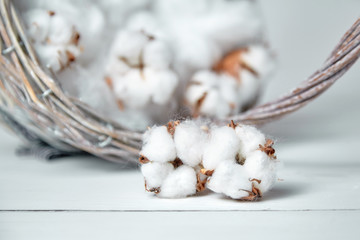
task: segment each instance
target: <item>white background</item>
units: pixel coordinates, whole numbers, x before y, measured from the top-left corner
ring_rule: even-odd
[[[177,200],[158,199],[144,192],[140,171],[93,158],[69,158],[51,161],[40,160],[33,157],[16,157],[13,152],[21,142],[1,129],[0,133],[0,239],[156,239],[185,239],[189,238],[206,239],[217,239],[223,237],[238,239],[249,238],[292,239],[337,239],[341,238],[356,239],[360,232],[358,225],[360,220],[360,139],[360,112],[359,105],[360,77],[359,62],[349,72],[323,95],[308,106],[286,118],[265,126],[264,131],[276,138],[278,159],[285,165],[280,172],[281,181],[259,202],[239,202],[214,194],[205,193],[200,196]],[[342,35],[360,15],[360,0],[323,0],[311,1],[261,0],[261,6],[267,23],[270,42],[278,54],[279,71],[265,90],[263,101],[272,99],[288,91],[308,76],[320,66]]]

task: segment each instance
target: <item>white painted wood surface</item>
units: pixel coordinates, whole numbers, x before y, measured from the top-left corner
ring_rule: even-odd
[[[360,112],[359,101],[360,79],[359,62],[348,74],[311,105],[289,117],[266,126],[263,130],[276,137],[278,158],[284,165],[279,175],[282,180],[260,202],[240,202],[228,199],[216,194],[205,193],[200,196],[177,200],[159,199],[144,191],[142,177],[139,171],[93,158],[67,158],[51,161],[40,160],[33,157],[16,157],[14,151],[20,142],[0,128],[0,239],[138,239],[142,238],[155,239],[219,238],[219,234],[231,238],[307,239],[358,239],[360,215]],[[337,1],[323,0],[315,2],[309,1],[262,0],[262,7],[268,23],[270,39],[279,56],[279,72],[265,92],[265,100],[274,97],[294,86],[319,66],[346,28],[359,16],[360,0]]]

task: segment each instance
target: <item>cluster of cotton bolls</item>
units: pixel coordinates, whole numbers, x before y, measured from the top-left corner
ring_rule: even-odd
[[[143,31],[134,31],[124,30],[119,32],[115,38],[114,43],[111,49],[110,54],[109,61],[106,66],[106,79],[107,83],[114,92],[119,104],[120,109],[128,108],[135,109],[140,109],[144,111],[149,108],[149,104],[155,104],[161,107],[170,104],[170,100],[178,84],[178,78],[174,71],[170,70],[171,54],[166,43],[153,36],[148,34]]]
[[[214,66],[212,70],[201,70],[195,73],[191,80],[185,92],[185,99],[187,104],[191,107],[193,116],[203,115],[211,117],[224,117],[238,113],[241,108],[245,109],[251,106],[256,100],[259,94],[260,88],[264,79],[268,78],[273,70],[273,66],[271,53],[263,46],[259,45],[253,45],[246,48],[242,48],[232,52],[227,55]]]
[[[249,200],[257,200],[264,193],[271,189],[276,180],[277,164],[272,140],[266,139],[264,135],[253,126],[242,125],[232,122],[227,126],[207,126],[198,121],[187,120],[171,122],[164,126],[155,126],[149,129],[143,136],[143,146],[140,153],[141,170],[145,180],[145,187],[147,191],[154,192],[157,196],[165,198],[180,198],[193,195],[207,188],[217,193],[221,193],[234,199]]]
[[[249,107],[256,101],[263,83],[270,75],[274,67],[272,54],[265,44],[263,23],[256,2],[249,0],[230,1],[224,0],[138,0],[131,1],[119,0],[80,0],[75,2],[70,0],[14,0],[23,14],[26,30],[41,62],[55,73],[65,91],[91,106],[107,117],[114,119],[128,129],[143,130],[148,126],[157,123],[162,124],[175,117],[201,116],[212,117],[224,117],[233,115]]]

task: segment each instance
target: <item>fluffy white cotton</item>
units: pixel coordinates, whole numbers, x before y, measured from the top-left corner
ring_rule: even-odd
[[[185,96],[186,101],[192,109],[195,114],[197,114],[196,110],[202,115],[213,117],[225,117],[232,113],[235,113],[239,106],[240,102],[240,98],[238,94],[237,85],[236,80],[230,76],[223,74],[218,74],[214,72],[206,70],[204,70],[196,73],[193,77],[188,88],[186,89]],[[199,105],[199,101],[201,101],[200,107]]]
[[[102,8],[105,12],[105,15],[110,26],[111,27],[113,28],[120,25],[120,26],[126,21],[125,19],[127,18],[136,11],[145,9],[149,6],[151,1],[149,0],[130,0],[132,1],[124,0],[100,0],[102,1],[98,1],[98,3]]]
[[[210,40],[202,36],[192,34],[191,32],[183,31],[179,31],[175,28],[173,29],[177,32],[173,34],[173,41],[175,56],[175,63],[185,67],[191,72],[195,70],[208,69],[212,67],[221,57],[222,53],[219,48],[219,46]]]
[[[220,162],[224,161],[226,159],[232,159],[234,160],[239,150],[240,146],[240,141],[234,130],[235,129],[225,126],[211,129],[209,141],[204,150],[203,163],[204,168],[211,170],[216,169]]]
[[[137,31],[128,31],[120,30],[116,35],[113,41],[112,45],[110,49],[110,54],[109,58],[111,59],[113,58],[117,59],[121,62],[130,65],[138,65],[141,59],[141,55],[143,51],[144,47],[149,41],[149,36],[141,32]]]
[[[157,39],[146,33],[139,31],[134,31],[122,30],[117,35],[114,41],[110,54],[108,64],[106,68],[106,76],[110,78],[113,84],[114,91],[116,98],[120,100],[126,109],[135,109],[145,111],[153,104],[169,109],[165,106],[171,105],[171,101],[178,83],[178,76],[170,69],[171,57],[171,51],[163,41]]]
[[[54,72],[57,72],[68,66],[71,62],[75,61],[81,52],[76,36],[79,34],[72,23],[64,16],[58,13],[43,9],[35,9],[33,10],[29,10],[24,16],[27,27],[30,40],[34,45],[40,59],[43,64],[51,67]]]
[[[158,196],[164,198],[182,198],[196,193],[196,184],[197,182],[196,173],[194,169],[186,165],[182,165],[169,174],[162,184],[161,186],[161,190]]]
[[[260,78],[265,78],[269,76],[273,72],[275,67],[273,54],[271,53],[269,49],[261,45],[253,45],[247,48],[249,49],[243,53],[242,56],[243,61],[247,63],[250,66],[258,73]]]
[[[242,105],[245,105],[250,104],[255,101],[259,97],[262,81],[258,77],[254,76],[255,75],[250,72],[245,70],[239,73],[240,78],[241,80],[240,84],[238,88],[238,93],[242,100]]]
[[[145,65],[154,69],[155,70],[165,70],[169,68],[172,61],[172,53],[171,51],[165,43],[166,42],[160,41],[150,41],[143,50],[143,61]]]
[[[167,33],[165,32],[161,26],[159,19],[157,18],[153,12],[149,11],[141,11],[131,15],[127,21],[126,26],[127,29],[133,31],[143,31],[147,33],[151,33],[154,37],[160,38],[162,39],[167,37]]]
[[[120,77],[113,77],[111,78],[113,82],[114,88],[114,92],[117,98],[117,99],[121,100],[124,105],[125,109],[142,109],[145,105],[149,103],[151,97],[151,93],[149,90],[148,82],[146,78],[144,72],[137,69],[130,69],[127,73]]]
[[[71,51],[72,55],[76,58],[77,63],[87,67],[98,55],[100,41],[106,44],[103,34],[105,23],[104,15],[98,6],[90,1],[76,1],[76,2],[64,0],[44,1],[40,0],[30,1],[23,1],[19,0],[18,3],[24,14],[24,21],[30,38],[34,41],[35,49],[52,45],[64,47],[66,51],[70,51],[67,46],[77,46],[78,52]],[[51,65],[42,58],[40,50],[39,56],[44,65],[50,65],[55,72],[61,70],[68,65],[68,62],[65,63],[61,62],[61,68]],[[73,78],[77,78],[77,73],[74,71]]]
[[[185,120],[174,125],[174,135],[169,134],[166,126],[155,127],[145,133],[143,139],[144,144],[140,154],[148,158],[149,162],[143,162],[142,170],[148,189],[155,189],[157,196],[167,198],[177,198],[189,196],[207,188],[215,192],[224,194],[235,199],[242,199],[255,200],[271,189],[276,180],[277,164],[273,155],[267,152],[273,150],[269,141],[266,146],[264,135],[255,128],[251,126],[231,124],[230,126],[204,128],[200,121]],[[259,149],[259,144],[263,145],[263,149]]]
[[[173,165],[170,163],[166,163],[150,162],[141,166],[141,171],[144,177],[146,184],[147,190],[155,189],[161,187],[162,184],[164,180],[174,169]]]
[[[263,24],[260,16],[258,7],[256,1],[229,1],[216,0],[212,1],[209,1],[206,11],[194,21],[196,27],[200,32],[214,41],[219,45],[224,53],[228,52],[235,48],[246,45],[250,43],[260,41],[263,37]]]
[[[144,133],[143,138],[143,146],[139,155],[143,155],[151,161],[160,162],[166,162],[175,160],[176,156],[176,150],[174,142],[172,136],[168,132],[166,126],[162,126],[158,127],[154,127]]]
[[[260,184],[254,181],[254,183],[260,190],[263,193],[271,189],[274,184],[276,180],[277,174],[276,176],[277,170],[277,162],[269,157],[263,152],[259,150],[255,150],[257,151],[252,152],[247,155],[244,167],[249,175],[250,179],[256,179],[261,180]]]
[[[264,145],[266,141],[265,136],[264,134],[259,131],[259,130],[252,126],[246,125],[238,125],[235,129],[236,134],[238,138],[240,141],[240,145],[241,153],[246,156],[251,152],[255,151],[259,148],[259,144]]]
[[[234,199],[238,199],[249,196],[249,193],[246,191],[252,191],[252,185],[250,181],[249,182],[249,177],[244,167],[238,164],[231,160],[227,161],[222,161],[216,168],[213,174],[207,183],[207,187],[211,190],[218,193],[222,193]]]
[[[148,84],[147,88],[151,91],[151,95],[152,103],[153,103],[161,105],[164,105],[170,101],[178,84],[178,78],[176,74],[172,71],[169,70],[157,71],[151,68],[146,68],[144,72],[144,75],[149,84]]]
[[[204,149],[208,139],[207,133],[202,130],[195,122],[188,120],[179,124],[176,129],[174,136],[174,140],[177,153],[177,156],[181,159],[183,163],[193,167],[197,166],[202,160]]]

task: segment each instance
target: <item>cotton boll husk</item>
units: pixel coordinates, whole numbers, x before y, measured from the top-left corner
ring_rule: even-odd
[[[140,155],[143,155],[151,161],[160,162],[166,162],[175,160],[176,156],[176,151],[174,142],[172,136],[168,132],[166,126],[161,126],[157,127],[154,127],[144,133],[143,138],[143,147],[140,152]]]
[[[271,189],[274,184],[276,180],[277,174],[277,164],[275,160],[273,160],[263,152],[258,150],[248,154],[245,161],[244,166],[249,175],[250,179],[256,179],[261,180],[260,184],[254,181],[254,183],[260,190],[263,193]]]
[[[214,172],[210,179],[206,185],[209,189],[213,191],[218,193],[222,193],[234,199],[239,199],[243,197],[246,197],[250,194],[246,191],[252,191],[252,185],[250,181],[249,182],[249,177],[246,171],[243,166],[237,164],[232,160],[225,160],[220,162]]]
[[[247,63],[250,66],[259,74],[260,78],[265,78],[269,76],[273,72],[275,67],[275,63],[273,55],[268,49],[261,45],[253,45],[248,48],[248,50],[243,53],[242,56],[243,61]]]
[[[235,129],[225,126],[224,127],[214,128],[211,129],[209,142],[205,147],[204,151],[203,160],[203,165],[205,169],[211,170],[216,169],[219,163],[225,159],[234,159],[240,147],[240,141],[234,130]]]
[[[147,68],[144,70],[145,80],[143,80],[147,82],[147,87],[148,91],[151,91],[151,96],[152,102],[156,104],[163,105],[169,102],[171,99],[178,84],[178,78],[176,74],[172,71],[168,70],[163,70],[157,71],[151,68]]]
[[[266,140],[264,134],[259,131],[259,130],[252,126],[246,125],[238,125],[235,129],[236,134],[240,142],[241,148],[240,146],[241,152],[246,158],[248,154],[258,149],[259,148],[259,144],[264,145],[265,145]]]
[[[169,174],[162,184],[160,193],[158,195],[159,197],[166,198],[182,198],[196,193],[196,187],[197,181],[196,174],[195,170],[191,167],[184,165],[182,165]]]
[[[200,126],[193,121],[188,120],[179,124],[176,128],[174,135],[174,140],[177,153],[177,156],[181,159],[183,163],[193,167],[199,164],[202,160],[203,152],[204,152],[204,148],[208,139],[208,135],[200,127]]]
[[[143,164],[141,167],[141,171],[145,179],[146,183],[147,189],[160,188],[164,180],[174,169],[173,165],[171,163],[167,163],[149,162],[150,163]]]

